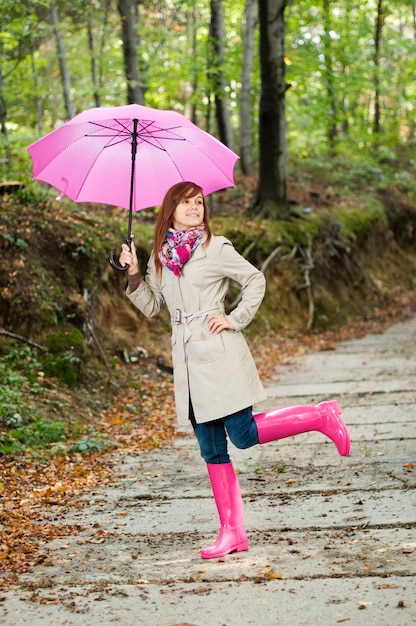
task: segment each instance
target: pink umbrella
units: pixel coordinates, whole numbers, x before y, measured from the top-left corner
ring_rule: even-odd
[[[92,108],[81,113],[28,147],[33,163],[33,178],[50,184],[76,202],[94,202],[123,207],[129,210],[128,232],[126,241],[130,246],[132,239],[132,212],[159,205],[170,187],[179,181],[193,181],[202,188],[205,195],[234,185],[233,173],[237,155],[208,133],[200,129],[185,117],[174,111],[159,110],[134,104],[124,106]],[[110,264],[116,269],[123,271],[129,266],[121,266],[114,260],[114,251],[109,256]]]

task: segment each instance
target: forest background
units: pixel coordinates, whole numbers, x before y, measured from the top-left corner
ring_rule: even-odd
[[[262,0],[159,1],[103,0],[65,2],[1,0],[0,35],[0,123],[2,140],[1,179],[15,175],[27,182],[29,169],[22,168],[21,160],[14,158],[16,151],[88,107],[135,102],[157,108],[178,110],[240,154],[242,173],[251,175],[259,161],[261,116],[268,114],[268,135],[273,134],[276,121],[282,124],[282,150],[287,142],[289,157],[298,160],[313,159],[327,169],[351,159],[355,165],[353,174],[359,172],[376,183],[383,182],[380,164],[395,161],[401,153],[410,157],[415,134],[416,15],[415,0],[378,0],[329,2]],[[392,171],[394,184],[410,185],[414,176],[399,166]],[[267,98],[273,100],[267,111]],[[272,93],[277,85],[281,93]],[[296,160],[290,171],[296,171]]]
[[[5,508],[0,555],[8,572],[22,571],[35,562],[36,543],[59,532],[58,526],[31,523],[34,508],[38,521],[49,500],[65,500],[101,481],[110,464],[95,456],[108,449],[140,451],[169,442],[174,432],[168,317],[162,314],[157,320],[142,319],[124,299],[124,279],[107,265],[107,252],[125,238],[127,213],[116,207],[56,202],[54,189],[33,180],[27,146],[86,108],[134,102],[181,112],[240,154],[234,188],[213,195],[211,206],[214,229],[231,238],[238,250],[267,274],[268,290],[259,315],[247,331],[247,339],[265,379],[282,360],[310,348],[331,349],[336,340],[375,330],[416,310],[414,291],[416,227],[415,138],[416,54],[416,0],[329,1],[233,0],[138,1],[87,0],[68,2],[0,0],[0,431],[0,453],[6,455],[0,483]],[[143,265],[151,250],[155,212],[145,210],[135,218],[135,235]],[[229,307],[238,300],[238,291],[230,288]]]

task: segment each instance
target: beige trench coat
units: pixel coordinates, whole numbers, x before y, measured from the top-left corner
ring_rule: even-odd
[[[253,359],[241,331],[251,322],[265,294],[265,276],[238,253],[229,240],[221,236],[213,236],[208,245],[200,244],[182,270],[182,275],[178,278],[167,267],[162,268],[161,282],[156,277],[153,255],[149,261],[145,279],[133,293],[127,288],[127,295],[133,304],[147,317],[156,316],[163,302],[167,305],[172,321],[172,353],[174,373],[174,387],[177,416],[179,424],[187,424],[189,417],[189,396],[192,402],[196,421],[200,423],[222,418],[263,400],[266,396]],[[217,335],[208,332],[206,320],[210,313],[224,313],[224,301],[231,278],[242,286],[242,297],[240,303],[228,316],[236,331],[226,330]]]

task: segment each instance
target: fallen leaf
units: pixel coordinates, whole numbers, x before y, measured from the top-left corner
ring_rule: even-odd
[[[281,579],[282,577],[281,575],[273,571],[273,570],[270,566],[266,566],[266,567],[262,569],[260,573],[263,574],[264,578],[269,579]]]

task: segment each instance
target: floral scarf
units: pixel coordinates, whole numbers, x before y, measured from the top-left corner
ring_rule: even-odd
[[[165,240],[158,255],[160,262],[173,272],[175,276],[180,277],[182,267],[189,259],[192,253],[202,240],[205,233],[205,226],[203,224],[198,227],[180,231],[169,229]]]

